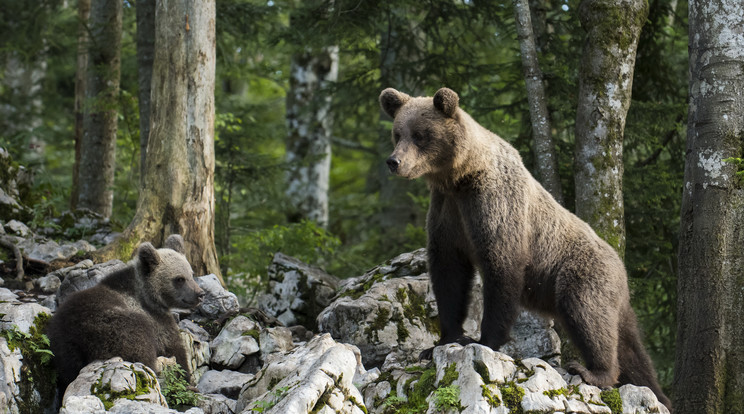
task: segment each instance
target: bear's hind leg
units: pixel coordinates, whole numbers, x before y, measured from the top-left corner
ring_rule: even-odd
[[[602,388],[617,384],[619,375],[618,358],[618,314],[616,310],[592,306],[572,298],[563,297],[557,300],[559,315],[571,338],[579,349],[586,363],[586,367],[575,361],[568,363],[566,368],[570,373],[581,376],[586,383]]]

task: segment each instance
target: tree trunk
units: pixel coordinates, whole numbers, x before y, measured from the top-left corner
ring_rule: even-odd
[[[91,4],[89,25],[91,37],[89,45],[88,67],[86,85],[86,101],[83,125],[83,133],[78,180],[78,208],[86,208],[110,218],[113,205],[113,184],[114,178],[120,71],[120,60],[122,17],[122,2],[118,0],[93,0]]]
[[[151,85],[153,66],[155,35],[155,0],[137,0],[136,7],[137,33],[136,31],[139,99],[140,157],[140,185],[144,185],[147,146],[150,129],[151,100]]]
[[[564,204],[555,148],[551,133],[547,100],[543,83],[543,76],[539,66],[537,55],[535,37],[532,27],[530,8],[527,0],[514,0],[515,18],[518,37],[520,46],[521,58],[530,111],[530,115],[539,181],[559,204]]]
[[[331,112],[331,95],[328,87],[337,80],[339,52],[338,46],[331,46],[316,50],[307,50],[292,56],[290,76],[290,89],[287,95],[286,114],[288,133],[286,145],[286,159],[289,165],[287,195],[290,202],[289,220],[295,222],[305,219],[314,220],[320,227],[326,227],[328,223],[328,199],[331,153],[331,142],[333,118]]]
[[[580,21],[587,33],[583,49],[579,77],[579,90],[576,129],[575,172],[576,206],[577,215],[584,220],[623,257],[625,246],[625,232],[622,187],[623,165],[623,136],[626,116],[631,100],[632,83],[638,39],[648,13],[648,4],[646,0],[583,0],[579,7]]]
[[[679,260],[676,356],[674,386],[675,413],[744,413],[744,302],[741,295],[744,285],[744,186],[741,177],[736,177],[736,165],[725,161],[730,157],[742,158],[744,154],[744,38],[740,29],[744,26],[744,6],[740,0],[691,0],[689,4],[689,71],[690,75],[687,147],[685,166],[685,182],[682,201]]]
[[[78,31],[75,88],[74,115],[75,141],[75,159],[73,167],[71,196],[70,199],[70,206],[71,210],[75,210],[77,206],[79,194],[78,184],[79,174],[79,167],[81,160],[81,150],[83,138],[83,128],[84,110],[86,91],[86,83],[88,64],[88,50],[89,46],[88,25],[88,21],[91,7],[90,0],[78,0]]]
[[[129,226],[115,242],[93,254],[97,260],[107,260],[114,257],[127,258],[141,241],[151,241],[158,246],[169,234],[181,234],[184,238],[187,256],[197,275],[213,273],[222,280],[214,241],[214,94],[216,53],[215,32],[215,1],[172,0],[157,2],[155,15],[156,27],[155,50],[152,81],[150,137],[148,143],[144,182],[140,190],[135,216]]]

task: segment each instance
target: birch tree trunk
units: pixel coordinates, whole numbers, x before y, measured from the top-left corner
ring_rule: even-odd
[[[744,154],[744,33],[744,4],[739,0],[690,0],[689,5],[689,70],[690,74],[687,146],[685,165],[685,179],[682,201],[679,259],[677,322],[678,321],[674,386],[675,413],[744,413],[744,301],[741,294],[744,289],[744,182],[736,174],[736,165],[725,161],[729,157],[743,158]]]
[[[515,19],[525,82],[530,110],[530,116],[539,181],[559,204],[564,204],[560,180],[558,172],[557,156],[551,134],[549,115],[542,73],[540,69],[537,56],[535,35],[533,31],[530,8],[527,0],[514,0]]]
[[[115,169],[115,159],[120,71],[120,60],[122,17],[122,0],[92,0],[89,22],[90,36],[87,77],[86,84],[86,101],[83,125],[83,134],[78,179],[78,208],[86,208],[110,218],[113,205],[113,185]]]
[[[306,50],[291,57],[290,89],[287,95],[286,118],[288,133],[286,144],[286,159],[289,165],[287,195],[290,202],[289,220],[295,222],[305,219],[315,221],[320,227],[326,227],[328,223],[328,199],[333,118],[331,112],[331,95],[328,89],[337,79],[338,69],[339,49],[336,45],[314,50]]]
[[[646,0],[583,0],[578,8],[581,23],[587,34],[583,48],[579,77],[579,90],[576,129],[575,170],[576,214],[584,220],[623,257],[625,246],[624,210],[622,190],[623,162],[623,138],[626,115],[630,104],[636,52],[641,29],[648,15],[648,4]]]
[[[153,66],[155,35],[155,6],[156,0],[137,0],[136,9],[137,30],[136,34],[137,50],[138,84],[140,143],[140,185],[144,184],[147,146],[150,129],[151,100],[151,85]]]
[[[221,278],[214,241],[214,124],[215,46],[215,2],[200,0],[164,0],[157,2],[155,14],[156,32],[152,83],[150,136],[148,142],[144,182],[140,190],[135,216],[129,226],[115,242],[94,253],[96,260],[107,260],[114,257],[127,258],[141,241],[150,241],[159,246],[169,234],[181,234],[184,238],[187,257],[197,275],[212,273]]]
[[[91,7],[90,0],[78,0],[78,31],[75,88],[74,115],[75,141],[75,161],[73,165],[72,184],[70,203],[71,210],[76,210],[79,194],[78,184],[79,174],[79,169],[83,136],[83,128],[84,110],[86,91],[86,80],[87,76],[89,39],[88,32],[88,21]]]

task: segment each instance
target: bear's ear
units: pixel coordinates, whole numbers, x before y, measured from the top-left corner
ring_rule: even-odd
[[[381,92],[379,99],[380,104],[383,111],[393,118],[397,112],[404,104],[410,100],[410,96],[404,93],[398,91],[392,88],[387,88]]]
[[[458,107],[459,102],[459,98],[456,92],[448,88],[441,88],[435,93],[433,100],[435,108],[439,110],[449,117],[453,117]]]
[[[152,270],[160,263],[161,259],[159,254],[153,245],[149,242],[144,242],[138,247],[137,252],[137,257],[145,272],[145,275],[149,275]]]
[[[171,249],[181,254],[185,254],[184,242],[182,236],[175,234],[171,234],[166,240],[163,247]]]

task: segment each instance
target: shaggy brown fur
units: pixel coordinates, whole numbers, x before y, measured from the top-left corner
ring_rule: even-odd
[[[166,239],[165,248],[157,250],[149,242],[139,245],[135,258],[123,269],[106,276],[98,285],[74,294],[63,303],[51,319],[47,329],[59,376],[58,382],[61,392],[75,379],[82,368],[94,360],[103,360],[116,356],[131,362],[141,362],[156,370],[157,356],[175,356],[177,361],[187,371],[186,355],[171,308],[192,308],[199,304],[204,294],[203,290],[196,284],[191,267],[184,255],[183,239],[176,234]]]
[[[582,353],[587,368],[573,361],[568,368],[590,384],[605,388],[620,382],[649,386],[665,406],[671,404],[658,385],[652,364],[642,345],[635,315],[630,305],[626,271],[617,253],[584,222],[557,203],[526,169],[516,149],[496,135],[481,126],[458,106],[458,94],[447,88],[440,89],[433,97],[411,97],[388,87],[380,96],[381,108],[394,119],[393,130],[394,151],[387,162],[392,172],[408,179],[425,177],[431,189],[431,203],[427,218],[429,271],[439,310],[442,335],[439,344],[458,342],[463,344],[474,341],[464,336],[462,325],[466,316],[474,272],[479,270],[483,278],[484,311],[479,342],[496,350],[507,342],[520,305],[553,316],[565,326]],[[421,354],[430,357],[431,349]]]

